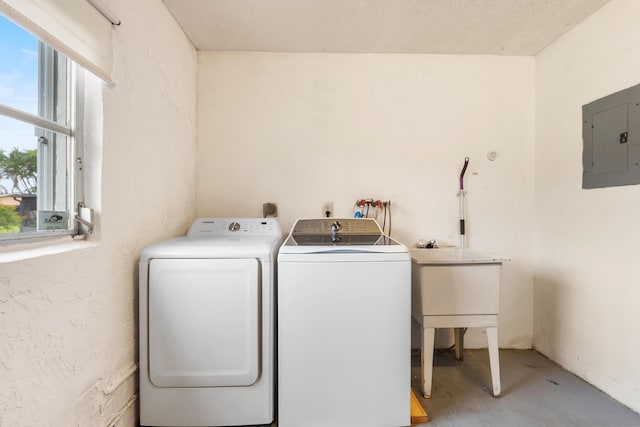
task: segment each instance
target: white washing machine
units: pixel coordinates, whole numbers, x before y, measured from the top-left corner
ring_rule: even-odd
[[[274,298],[275,258],[282,239],[281,229],[275,219],[202,218],[195,221],[186,236],[149,246],[141,252],[139,279],[140,372],[140,423],[144,426],[226,426],[270,424],[274,418]]]
[[[278,419],[278,427],[393,427],[410,425],[411,360],[411,260],[407,248],[383,234],[377,222],[371,219],[324,219],[297,220],[278,255]]]

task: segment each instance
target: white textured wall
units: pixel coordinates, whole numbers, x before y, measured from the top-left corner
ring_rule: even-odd
[[[436,238],[444,244],[458,244],[458,177],[465,155],[472,159],[466,176],[469,244],[472,248],[513,258],[504,268],[504,284],[501,295],[500,342],[503,347],[529,348],[532,340],[532,280],[531,241],[533,186],[534,84],[534,58],[521,57],[405,55],[212,53],[199,53],[198,86],[198,170],[197,203],[199,216],[261,216],[263,202],[278,202],[280,227],[287,231],[298,217],[320,217],[323,202],[333,201],[336,216],[352,216],[354,200],[368,197],[392,201],[392,235],[410,246],[420,238]],[[469,346],[487,346],[485,337],[471,331],[466,342]],[[498,152],[498,159],[491,163],[485,155],[491,150]]]
[[[581,106],[598,98],[640,83],[640,3],[636,0],[614,0],[537,56],[536,97],[536,141],[535,194],[536,215],[535,250],[535,347],[564,366],[636,411],[640,411],[640,352],[638,310],[640,298],[640,265],[637,260],[640,225],[637,218],[640,211],[640,189],[638,185],[588,190],[581,189],[582,165],[582,139]]]
[[[120,414],[137,390],[136,376],[125,379],[130,367],[137,363],[137,261],[140,249],[150,243],[184,233],[194,216],[195,208],[195,133],[196,53],[160,0],[117,0],[116,7],[123,24],[115,30],[115,88],[104,88],[104,131],[103,152],[96,153],[96,147],[88,148],[88,158],[93,162],[102,155],[102,176],[92,176],[90,188],[102,187],[101,195],[92,194],[90,200],[101,199],[95,247],[0,265],[0,426],[105,426],[122,415],[117,426],[135,426],[135,404]]]

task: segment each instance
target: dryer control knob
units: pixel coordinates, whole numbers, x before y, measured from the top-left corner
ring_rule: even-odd
[[[238,231],[240,228],[240,224],[237,222],[233,222],[229,225],[228,229],[233,232]]]

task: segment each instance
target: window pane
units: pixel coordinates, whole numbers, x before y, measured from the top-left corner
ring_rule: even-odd
[[[37,224],[37,138],[33,126],[0,115],[0,234],[35,231]]]
[[[0,15],[0,103],[19,110],[51,120],[63,126],[68,126],[68,61],[66,57],[45,44]]]
[[[69,161],[69,140],[66,136],[47,131],[19,121],[0,116],[0,235],[5,234],[45,231],[68,230],[71,226],[69,207],[70,166]]]
[[[37,232],[64,231],[72,230],[75,223],[73,219],[74,191],[72,158],[73,154],[72,138],[67,136],[73,133],[70,124],[74,110],[70,104],[72,83],[71,61],[54,49],[44,44],[0,15],[0,240],[26,237]],[[56,126],[32,116],[56,122]]]
[[[38,40],[7,19],[0,15],[0,103],[36,115],[38,114]]]

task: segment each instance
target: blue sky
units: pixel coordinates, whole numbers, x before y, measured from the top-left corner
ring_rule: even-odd
[[[37,115],[38,44],[37,39],[0,15],[0,103],[14,107]]]
[[[37,115],[38,43],[37,39],[0,15],[0,103],[18,109]],[[0,149],[7,152],[16,147],[23,149],[31,149],[36,148],[36,141],[33,126],[23,124],[15,120],[0,116]],[[0,185],[6,184],[6,180],[0,180]]]

